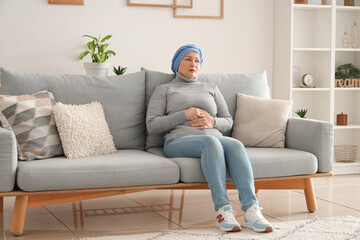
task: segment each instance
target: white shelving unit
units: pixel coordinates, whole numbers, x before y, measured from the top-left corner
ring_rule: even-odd
[[[356,20],[360,28],[360,7],[353,7],[343,6],[343,0],[327,0],[325,5],[294,4],[294,0],[274,0],[274,94],[274,98],[290,100],[294,102],[291,116],[296,116],[295,111],[299,109],[308,109],[307,118],[329,121],[334,124],[335,134],[335,145],[356,145],[360,147],[360,88],[335,88],[335,71],[338,66],[347,63],[351,63],[360,68],[360,38],[358,48],[344,48],[342,41],[342,36],[345,31],[350,32],[352,25]],[[360,151],[355,163],[334,163],[334,174],[347,174],[360,173]],[[294,83],[292,79],[294,67],[299,70],[301,76],[306,73],[313,74],[316,88],[300,88],[300,83]],[[336,117],[342,112],[348,116],[348,126],[336,126]]]

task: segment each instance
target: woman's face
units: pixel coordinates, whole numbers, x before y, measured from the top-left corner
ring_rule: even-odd
[[[198,74],[200,67],[200,58],[198,53],[196,52],[188,52],[182,60],[179,65],[178,72],[185,77],[191,79],[196,78]]]

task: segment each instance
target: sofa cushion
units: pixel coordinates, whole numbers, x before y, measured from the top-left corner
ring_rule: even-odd
[[[270,98],[270,89],[268,85],[266,71],[261,72],[233,74],[217,73],[211,73],[199,74],[198,81],[215,83],[223,95],[229,109],[231,116],[235,117],[236,105],[236,94],[241,93],[264,98]],[[146,73],[146,106],[147,106],[151,96],[157,85],[159,85],[167,83],[174,79],[174,74],[162,73],[160,72],[143,69]],[[146,139],[146,148],[162,147],[164,142],[164,136],[160,134],[147,134]],[[231,131],[223,134],[226,136],[231,136]]]
[[[78,105],[63,104],[59,102],[57,102],[53,110],[54,116],[61,140],[64,153],[67,158],[78,158],[94,156],[108,154],[116,152],[116,149],[107,123],[104,114],[102,105],[96,101],[88,104]]]
[[[52,111],[55,101],[52,93],[46,90],[45,90],[31,94],[21,95],[0,95],[0,120],[4,128],[14,132],[17,140],[18,150],[18,155],[20,160],[25,160],[42,159],[64,154],[63,152],[58,133],[55,124],[54,118]]]
[[[84,158],[74,160],[63,157],[57,157],[48,159],[29,162],[19,162],[17,177],[17,184],[20,189],[27,191],[56,190],[96,188],[119,187],[148,185],[165,184],[173,184],[179,182],[179,167],[173,162],[168,159],[161,157],[139,150],[120,150],[115,153],[107,155]]]
[[[266,99],[238,93],[237,98],[237,108],[235,116],[232,137],[233,137],[239,140],[247,147],[271,147],[284,148],[285,142],[285,135],[288,118],[292,105],[292,101],[273,99]]]
[[[99,77],[83,75],[51,75],[43,74],[23,73],[8,70],[1,68],[1,81],[0,94],[13,95],[19,95],[37,92],[49,87],[57,102],[61,102],[65,104],[83,104],[95,101],[99,102],[103,105],[106,118],[117,149],[144,149],[145,141],[145,73],[142,72],[104,77]]]
[[[281,177],[316,173],[317,169],[317,159],[313,154],[306,152],[297,150],[282,148],[247,148],[252,167],[253,168],[254,178]],[[180,167],[180,181],[185,182],[206,182],[205,176],[203,174],[201,168],[200,159],[196,158],[169,158],[172,160]],[[153,148],[146,151],[156,155],[165,157],[162,148]],[[228,170],[227,172],[227,180],[231,179]]]
[[[11,191],[14,189],[16,173],[18,163],[17,148],[16,138],[13,132],[6,129],[0,127],[0,144],[1,148],[0,155],[0,192],[4,192]]]

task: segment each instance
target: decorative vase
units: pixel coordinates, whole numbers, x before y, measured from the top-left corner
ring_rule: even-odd
[[[351,43],[351,47],[354,48],[358,48],[359,46],[359,27],[357,22],[355,20],[354,24],[351,29],[351,33],[353,37],[353,42]]]
[[[344,33],[345,34],[343,34],[341,39],[342,39],[343,48],[348,48],[352,46],[352,42],[354,41],[354,37],[351,33],[350,35],[346,30]]]
[[[343,114],[343,112],[340,113],[342,114],[337,114],[337,125],[347,125],[347,114]]]
[[[99,76],[99,77],[103,76],[107,76],[108,74],[108,70],[110,66],[110,63],[100,63],[88,62],[84,62],[84,66],[86,74],[86,75]]]

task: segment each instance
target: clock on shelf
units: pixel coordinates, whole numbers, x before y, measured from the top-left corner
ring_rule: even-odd
[[[302,80],[301,80],[303,85],[302,85],[299,87],[306,88],[315,88],[314,83],[314,79],[312,75],[307,73],[302,76]]]

